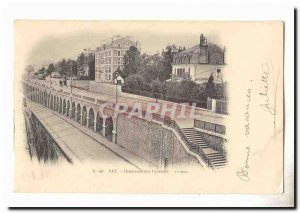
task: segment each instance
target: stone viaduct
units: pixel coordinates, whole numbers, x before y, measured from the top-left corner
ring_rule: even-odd
[[[51,88],[43,84],[37,82],[33,82],[26,81],[24,84],[24,92],[28,99],[41,104],[50,109],[70,118],[102,135],[112,141],[116,143],[116,126],[113,124],[116,122],[113,116],[113,109],[109,107],[104,107],[103,112],[106,116],[102,116],[102,113],[99,112],[100,105],[106,102],[103,101],[93,97],[87,93],[78,89],[69,89]]]
[[[39,103],[48,108],[79,123],[86,128],[98,133],[112,142],[132,152],[159,167],[165,168],[169,166],[184,165],[195,165],[203,168],[212,166],[211,160],[200,148],[196,153],[192,149],[192,145],[175,121],[162,118],[152,115],[152,119],[148,120],[143,118],[134,117],[130,118],[124,113],[118,114],[117,119],[114,115],[114,108],[116,101],[109,106],[104,104],[109,102],[104,96],[76,88],[68,87],[52,87],[45,82],[36,80],[23,81],[24,96],[29,99],[35,102]],[[100,106],[103,109],[100,111]]]

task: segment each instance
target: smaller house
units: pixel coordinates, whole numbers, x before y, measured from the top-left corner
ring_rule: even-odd
[[[174,55],[172,66],[172,78],[167,81],[179,81],[184,78],[190,78],[197,83],[206,83],[211,74],[213,75],[215,83],[224,83],[224,78],[225,56],[225,48],[221,48],[219,45],[207,42],[207,40],[203,34],[201,34],[199,44],[178,53]]]
[[[59,72],[52,72],[51,75],[52,78],[61,78],[61,74],[60,76]]]

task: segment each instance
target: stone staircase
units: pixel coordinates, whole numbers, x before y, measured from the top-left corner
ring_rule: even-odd
[[[202,135],[197,131],[193,128],[182,128],[182,130],[186,138],[189,143],[192,152],[198,153],[198,149],[201,149],[205,154],[210,161],[212,165],[210,166],[217,169],[225,167],[227,165],[227,161],[226,156],[225,156],[221,153],[209,147],[208,143],[204,141]]]

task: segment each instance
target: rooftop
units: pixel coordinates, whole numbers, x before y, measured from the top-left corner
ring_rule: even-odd
[[[198,44],[196,45],[195,45],[185,50],[178,53],[177,56],[185,56],[197,53],[201,52],[200,51],[200,45]],[[209,43],[207,46],[208,46],[208,54],[219,53],[224,53],[224,49],[223,49],[219,46],[216,44]]]

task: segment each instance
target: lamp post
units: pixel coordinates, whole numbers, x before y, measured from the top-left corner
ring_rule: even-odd
[[[116,103],[115,103],[117,106],[118,102],[118,86],[121,86],[124,82],[124,80],[119,74],[117,70],[115,73],[115,78],[114,82],[116,86]],[[116,112],[116,115],[115,126],[113,134],[114,132],[114,140],[113,138],[114,143],[117,143],[117,135],[118,119],[118,112]]]
[[[72,86],[73,76],[71,76],[70,83],[70,91],[71,95],[70,98],[70,102],[69,117],[71,120],[72,116],[72,112],[73,114],[72,109],[72,102],[73,104],[72,99],[72,95],[73,97],[72,90]]]

